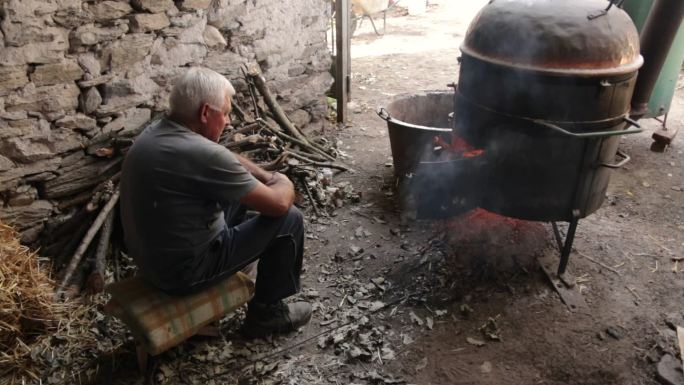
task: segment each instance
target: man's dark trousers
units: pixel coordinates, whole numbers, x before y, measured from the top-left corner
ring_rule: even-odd
[[[300,277],[303,259],[303,247],[304,237],[303,214],[293,205],[285,215],[278,217],[269,217],[262,215],[257,215],[247,219],[245,206],[235,204],[225,211],[226,227],[222,233],[212,245],[208,254],[203,260],[197,273],[201,278],[177,294],[185,294],[199,291],[237,272],[258,259],[257,278],[253,301],[265,304],[272,304],[299,291],[300,285]]]

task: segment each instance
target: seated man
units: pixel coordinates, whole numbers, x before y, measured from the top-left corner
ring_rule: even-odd
[[[233,274],[258,259],[257,277],[254,298],[250,301],[242,331],[248,337],[258,337],[270,334],[291,331],[308,322],[311,315],[311,305],[302,301],[287,305],[281,300],[298,292],[303,256],[303,215],[293,205],[294,191],[292,182],[283,174],[267,172],[245,158],[216,143],[230,120],[231,98],[236,92],[226,77],[208,69],[195,67],[190,69],[175,83],[170,96],[170,113],[167,117],[148,126],[136,140],[125,158],[121,178],[121,212],[126,247],[140,269],[138,274],[152,285],[168,293],[180,295],[199,291]],[[243,218],[247,208],[261,213],[249,219]]]

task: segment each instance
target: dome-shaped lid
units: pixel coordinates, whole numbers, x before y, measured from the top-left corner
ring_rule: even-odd
[[[471,23],[461,49],[466,54],[491,62],[545,72],[599,74],[616,74],[636,71],[643,62],[639,49],[639,37],[636,28],[627,13],[615,6],[608,7],[610,3],[604,0],[491,0],[478,14]]]

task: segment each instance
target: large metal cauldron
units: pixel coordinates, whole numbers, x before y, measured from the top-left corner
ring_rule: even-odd
[[[479,206],[479,199],[473,188],[481,178],[479,174],[486,171],[485,157],[465,158],[450,161],[448,152],[438,150],[435,141],[438,137],[447,143],[451,141],[453,118],[459,114],[454,109],[454,93],[450,91],[434,91],[415,94],[398,95],[386,108],[379,108],[378,115],[387,122],[395,174],[401,181],[400,188],[401,202],[404,210],[413,211],[418,218],[446,218]]]
[[[452,92],[434,91],[415,94],[398,95],[386,108],[380,108],[378,115],[387,122],[395,176],[401,177],[414,172],[417,165],[422,161],[429,161],[431,155],[435,137],[441,135],[450,136],[454,108]]]
[[[639,53],[639,38],[635,27],[627,14],[610,3],[600,0],[493,0],[483,8],[470,25],[463,45],[459,83],[455,98],[456,111],[455,132],[477,147],[485,148],[486,166],[478,180],[471,181],[474,194],[481,194],[481,207],[509,216],[531,220],[570,221],[590,214],[602,205],[609,179],[610,168],[620,167],[629,157],[615,163],[619,135],[639,132],[627,117],[637,72],[643,61]]]

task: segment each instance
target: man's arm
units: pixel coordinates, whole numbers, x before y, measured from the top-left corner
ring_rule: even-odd
[[[258,180],[262,183],[266,184],[272,177],[274,173],[266,171],[257,165],[247,158],[241,155],[233,153],[235,156],[245,169],[249,172]]]
[[[291,181],[284,175],[277,172],[272,173],[263,169],[246,158],[242,156],[235,154],[240,163],[258,180],[256,187],[242,197],[240,202],[248,207],[257,211],[266,216],[281,216],[286,214],[294,202],[294,187]]]

